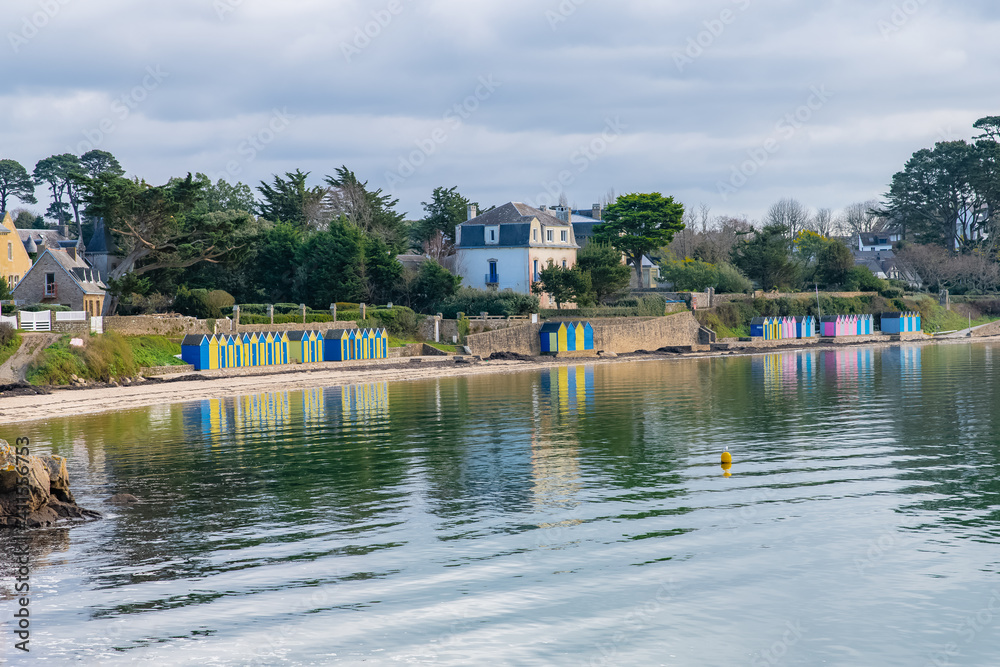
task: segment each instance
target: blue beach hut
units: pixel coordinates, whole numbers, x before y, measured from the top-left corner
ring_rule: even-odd
[[[351,345],[350,331],[345,329],[332,329],[327,331],[324,337],[323,345],[324,353],[323,357],[325,361],[345,361],[350,359]]]
[[[209,337],[204,334],[199,335],[193,334],[184,337],[181,344],[182,350],[181,357],[184,362],[192,365],[197,370],[203,370],[209,368],[209,358],[210,348]]]
[[[751,337],[765,338],[766,329],[765,322],[766,318],[762,317],[756,317],[751,320],[750,329],[750,333]]]

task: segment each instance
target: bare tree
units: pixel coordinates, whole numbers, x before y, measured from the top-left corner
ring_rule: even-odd
[[[431,239],[424,241],[422,247],[424,255],[431,258],[441,264],[444,258],[454,255],[456,251],[453,243],[442,231],[438,230]]]
[[[863,202],[857,202],[849,205],[845,208],[840,217],[840,226],[847,233],[853,236],[858,234],[880,232],[887,226],[888,220],[878,212],[879,202],[873,199]]]
[[[834,220],[831,209],[827,208],[820,208],[811,219],[808,228],[825,237],[830,237],[836,234],[837,229]]]
[[[801,230],[806,228],[809,221],[809,215],[807,209],[797,200],[790,198],[784,198],[772,205],[768,210],[764,221],[765,225],[781,225],[788,228],[790,237],[794,238]]]
[[[711,208],[706,203],[701,203],[698,208],[698,219],[700,223],[702,233],[707,232],[709,224]]]

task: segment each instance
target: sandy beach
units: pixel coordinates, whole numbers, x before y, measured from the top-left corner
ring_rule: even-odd
[[[656,360],[666,361],[726,356],[742,356],[780,353],[797,349],[834,350],[856,347],[878,348],[896,345],[962,344],[995,342],[998,338],[928,338],[909,342],[872,342],[849,344],[796,344],[775,348],[677,354],[664,352],[630,354],[612,358],[561,359],[543,358],[456,363],[452,357],[419,357],[419,362],[393,360],[343,367],[334,362],[319,363],[300,368],[253,369],[252,373],[235,375],[230,371],[211,371],[165,376],[129,386],[84,388],[47,388],[51,394],[0,396],[0,424],[10,424],[97,413],[118,411],[155,405],[268,392],[339,386],[371,382],[420,380],[424,379],[528,371],[564,365],[622,363]]]

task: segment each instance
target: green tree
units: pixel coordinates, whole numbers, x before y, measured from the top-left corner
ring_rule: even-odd
[[[84,173],[92,178],[95,178],[106,173],[117,176],[124,176],[125,172],[116,157],[109,152],[97,149],[93,149],[80,156],[79,163]]]
[[[241,211],[251,214],[257,210],[258,206],[251,187],[241,182],[232,184],[221,178],[214,184],[204,173],[196,173],[195,180],[203,183],[203,203],[206,212]]]
[[[365,276],[365,238],[360,229],[342,217],[330,223],[328,230],[312,233],[300,247],[296,257],[298,266],[294,290],[298,300],[314,308],[327,308],[331,302],[358,302],[366,299],[367,287]]]
[[[263,217],[274,222],[281,221],[296,225],[304,229],[309,226],[309,210],[318,206],[325,195],[325,189],[318,186],[310,188],[306,184],[309,173],[298,170],[286,173],[284,178],[274,174],[272,185],[262,181],[257,189],[261,195],[261,201],[257,206],[258,213]]]
[[[455,241],[455,227],[467,219],[469,200],[460,194],[457,190],[457,185],[450,188],[437,187],[433,190],[430,202],[421,202],[426,214],[424,218],[418,222],[414,228],[413,235],[418,244],[431,240],[439,230],[448,240]]]
[[[36,204],[37,200],[34,194],[35,184],[23,166],[17,161],[10,159],[2,159],[0,163],[0,221],[4,218],[7,211],[8,198],[13,197],[27,204]]]
[[[288,302],[295,298],[294,291],[301,246],[306,242],[303,231],[292,223],[278,222],[261,231],[252,243],[254,250],[252,256],[248,258],[245,265],[251,288],[265,300],[271,303]]]
[[[345,165],[337,168],[334,176],[326,176],[328,206],[333,217],[343,217],[360,228],[365,234],[379,237],[398,254],[404,251],[408,244],[407,227],[404,221],[406,215],[395,212],[398,201],[379,189],[370,192],[367,186],[367,181],[361,182]]]
[[[788,236],[788,228],[781,225],[769,225],[754,233],[752,237],[736,244],[732,249],[733,264],[751,279],[756,281],[762,289],[772,289],[780,287],[797,287],[799,280],[799,266],[790,259],[791,242]]]
[[[587,305],[592,287],[590,275],[582,271],[579,267],[565,268],[550,263],[539,272],[539,280],[532,285],[532,291],[537,294],[548,293],[552,299],[556,301],[557,309],[561,309],[563,303],[575,302],[581,305]]]
[[[198,213],[196,209],[202,201],[202,185],[189,174],[185,179],[174,179],[164,186],[151,186],[137,179],[132,180],[104,172],[97,179],[79,175],[75,179],[92,214],[104,218],[109,230],[113,233],[118,249],[124,256],[120,264],[111,272],[110,278],[117,279],[132,271],[139,275],[159,270],[186,268],[202,262],[216,263],[230,260],[247,250],[240,233],[255,221],[249,214],[238,212]],[[116,305],[113,299],[106,302],[106,311]]]
[[[855,266],[853,254],[849,248],[838,240],[828,240],[818,253],[817,260],[817,278],[829,285],[834,284],[843,285],[848,272]]]
[[[6,277],[0,275],[0,301],[8,300],[12,300],[12,295],[6,280]]]
[[[982,168],[981,159],[986,148],[971,145],[964,141],[937,142],[933,149],[922,149],[914,153],[901,171],[894,175],[886,198],[888,203],[883,213],[898,220],[921,242],[939,244],[947,248],[961,247],[974,242],[983,236],[983,221],[978,214],[988,202],[984,192],[976,188]]]
[[[628,266],[622,263],[622,253],[607,243],[590,242],[577,252],[577,266],[590,276],[592,297],[595,302],[600,303],[605,299],[627,288],[629,284],[630,271]]]
[[[621,196],[604,211],[604,223],[595,227],[594,240],[610,245],[624,254],[628,263],[632,265],[640,285],[642,284],[642,256],[669,244],[676,232],[683,229],[684,206],[674,201],[673,197],[664,197],[658,192],[646,194],[630,194]]]
[[[83,234],[79,215],[81,199],[77,184],[72,178],[82,175],[83,169],[78,158],[74,155],[68,154],[54,155],[39,161],[34,168],[33,175],[36,184],[48,186],[53,200],[46,212],[52,216],[62,225],[68,224],[69,214],[68,207],[72,207],[78,229],[78,234]]]
[[[411,307],[418,312],[430,312],[447,299],[454,296],[458,292],[461,282],[461,277],[454,275],[435,261],[430,260],[422,263],[419,268],[411,289]]]
[[[364,274],[366,281],[366,301],[373,303],[385,303],[393,299],[403,274],[403,268],[392,248],[381,238],[377,236],[366,236],[364,240],[364,251],[365,257]]]

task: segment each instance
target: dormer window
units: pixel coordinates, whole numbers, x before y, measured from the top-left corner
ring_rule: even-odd
[[[538,241],[538,230],[537,228],[532,230],[533,241],[536,242]]]
[[[485,243],[491,245],[497,245],[499,242],[499,226],[487,226],[485,229]]]

